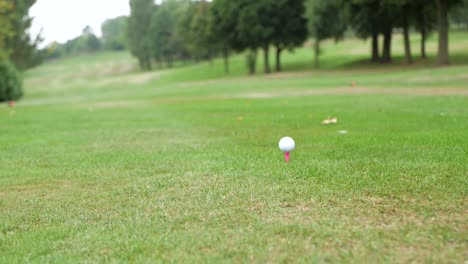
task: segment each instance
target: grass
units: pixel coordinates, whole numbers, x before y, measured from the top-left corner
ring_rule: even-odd
[[[32,262],[281,262],[397,262],[460,263],[467,260],[468,118],[466,46],[468,35],[453,34],[452,48],[456,63],[449,68],[434,68],[431,60],[406,67],[399,59],[391,66],[371,66],[362,60],[367,56],[368,43],[351,39],[337,45],[326,43],[321,70],[310,70],[313,55],[308,47],[284,56],[286,73],[267,76],[246,77],[243,56],[232,58],[232,74],[224,77],[221,61],[146,73],[135,72],[133,59],[125,53],[107,53],[53,62],[26,73],[26,97],[13,112],[3,105],[0,110],[0,263]],[[288,135],[294,137],[297,144],[291,164],[286,165],[277,147],[278,138]],[[340,122],[334,126],[322,126],[320,121],[330,116],[337,116]],[[428,45],[431,56],[436,52],[434,37]],[[402,58],[397,37],[394,48],[397,57]],[[353,92],[349,86],[353,81],[358,85]],[[348,130],[348,135],[338,134],[339,130]]]

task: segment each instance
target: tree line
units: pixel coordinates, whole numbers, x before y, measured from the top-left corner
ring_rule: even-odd
[[[102,37],[98,37],[90,26],[86,26],[82,31],[81,35],[74,38],[63,43],[53,42],[48,45],[44,51],[45,55],[45,59],[55,59],[70,56],[76,56],[81,54],[98,52],[105,50],[120,51],[126,49],[126,34],[128,18],[126,15],[106,20],[101,26]]]
[[[392,50],[393,32],[402,31],[404,38],[405,56],[407,63],[412,63],[413,55],[410,40],[410,31],[421,33],[420,53],[422,58],[426,58],[426,40],[432,32],[441,30],[439,21],[444,20],[439,11],[450,15],[450,22],[461,29],[468,28],[468,0],[259,0],[255,1],[241,0],[217,0],[211,1],[167,0],[157,4],[152,0],[130,0],[131,13],[129,17],[123,16],[105,21],[101,27],[102,37],[98,38],[88,26],[81,35],[63,44],[53,43],[47,49],[47,58],[56,58],[103,50],[118,50],[129,49],[138,60],[142,70],[150,70],[155,64],[172,67],[174,61],[203,60],[211,60],[217,56],[223,56],[226,73],[229,71],[229,54],[246,51],[247,64],[250,74],[255,73],[259,50],[263,55],[265,72],[272,72],[270,53],[274,48],[274,70],[281,71],[281,56],[283,52],[301,46],[310,38],[314,38],[315,65],[319,68],[320,43],[326,39],[341,40],[345,34],[351,34],[363,39],[371,39],[371,58],[373,62],[388,63],[392,61]],[[442,64],[448,64],[448,36],[448,21],[442,34],[438,62]]]
[[[314,38],[314,49],[316,56],[315,66],[319,66],[320,44],[323,40],[332,38],[338,41],[343,38],[346,32],[352,32],[358,37],[371,40],[371,58],[372,62],[387,63],[392,61],[392,44],[394,32],[402,31],[406,61],[412,64],[413,56],[410,40],[410,31],[418,31],[421,35],[421,57],[426,58],[426,41],[431,32],[437,31],[439,36],[439,45],[437,63],[441,65],[449,64],[448,42],[449,26],[449,13],[453,13],[454,20],[458,25],[466,23],[468,0],[255,0],[215,0],[211,1],[167,0],[157,4],[152,0],[130,0],[131,13],[128,19],[127,44],[130,51],[138,60],[142,70],[150,70],[154,64],[166,64],[170,68],[174,60],[184,59],[209,60],[215,56],[223,56],[225,63],[225,72],[229,71],[229,54],[246,51],[249,73],[255,73],[258,52],[262,51],[264,63],[264,73],[272,72],[270,64],[270,49],[274,49],[276,71],[281,71],[281,53],[302,46],[309,37]]]
[[[32,36],[29,32],[33,19],[29,15],[29,10],[37,0],[0,0],[0,102],[20,97],[22,93],[18,70],[24,70],[39,64],[46,58],[55,58],[105,50],[120,50],[127,49],[137,58],[142,69],[149,70],[155,65],[166,65],[171,68],[175,60],[209,61],[218,56],[224,57],[224,70],[229,73],[229,56],[234,53],[245,52],[248,69],[251,74],[255,73],[259,53],[263,55],[265,74],[272,71],[270,53],[273,48],[275,62],[274,71],[282,71],[281,57],[284,51],[290,51],[302,45],[310,38],[314,39],[315,63],[319,67],[320,43],[326,39],[341,40],[345,34],[350,32],[359,38],[371,40],[370,58],[373,62],[388,63],[392,61],[392,44],[394,32],[402,32],[406,62],[413,63],[413,48],[410,41],[410,31],[417,31],[421,36],[420,51],[422,58],[426,57],[426,40],[432,32],[438,32],[438,46],[437,63],[441,65],[449,64],[448,36],[450,25],[460,29],[468,30],[468,0],[254,0],[209,0],[166,0],[156,4],[154,0],[129,0],[131,15],[107,20],[101,27],[102,35],[99,39],[90,27],[86,27],[81,35],[64,43],[52,43],[45,49],[37,48],[42,41],[40,35]]]

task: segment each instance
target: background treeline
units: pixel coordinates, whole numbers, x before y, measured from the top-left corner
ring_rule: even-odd
[[[131,15],[107,20],[101,27],[102,35],[99,39],[90,27],[84,28],[81,35],[64,43],[51,43],[44,49],[38,48],[42,40],[40,36],[31,36],[29,32],[33,19],[29,15],[29,10],[36,0],[0,0],[0,102],[19,98],[22,93],[18,70],[24,70],[40,63],[45,59],[52,59],[105,50],[128,50],[137,58],[142,69],[149,70],[156,65],[171,67],[175,61],[210,61],[215,57],[223,57],[225,71],[229,73],[229,55],[242,52],[246,55],[246,60],[250,74],[255,73],[258,58],[262,58],[265,74],[272,71],[272,50],[274,57],[274,70],[282,71],[281,58],[282,53],[303,45],[308,39],[312,39],[316,57],[315,64],[319,67],[320,43],[326,39],[340,40],[347,34],[371,40],[370,58],[373,62],[388,63],[392,61],[392,44],[395,32],[403,34],[406,61],[412,64],[414,48],[410,41],[410,32],[418,32],[421,36],[420,51],[421,57],[426,58],[425,41],[431,33],[438,32],[439,43],[438,48],[437,63],[441,65],[449,64],[448,34],[450,29],[468,30],[468,0],[254,0],[215,0],[211,1],[177,0],[168,0],[157,3],[153,0],[130,0]]]
[[[223,56],[225,71],[229,73],[229,56],[234,53],[245,52],[247,65],[250,73],[255,73],[259,55],[264,62],[264,72],[271,73],[273,63],[275,71],[281,71],[281,53],[303,45],[309,39],[313,39],[313,49],[315,53],[315,65],[319,68],[320,43],[327,39],[341,40],[345,35],[371,40],[370,57],[373,62],[388,63],[392,61],[392,44],[394,33],[402,33],[404,37],[405,57],[408,63],[412,63],[415,46],[411,47],[410,32],[421,34],[420,53],[422,58],[427,58],[425,43],[430,34],[438,31],[440,38],[438,64],[449,64],[448,37],[449,28],[464,30],[468,30],[468,0],[255,0],[217,0],[211,1],[167,0],[157,4],[152,0],[130,0],[131,13],[129,17],[124,16],[108,20],[101,26],[102,38],[97,38],[89,27],[85,28],[82,35],[63,44],[53,43],[47,48],[47,58],[56,58],[103,50],[117,50],[128,49],[138,60],[142,70],[150,70],[156,65],[160,67],[172,67],[175,61],[210,61],[215,57]]]
[[[62,57],[79,55],[85,53],[91,53],[103,50],[124,50],[126,46],[126,36],[128,17],[124,16],[106,20],[101,27],[102,37],[98,38],[91,27],[88,26],[83,29],[81,35],[62,44],[57,42],[50,43],[44,51],[46,59],[56,59]]]
[[[450,24],[455,28],[466,29],[468,22],[468,0],[255,0],[218,0],[210,1],[168,0],[156,5],[153,0],[130,0],[131,13],[128,19],[127,38],[127,47],[138,60],[143,70],[150,70],[154,64],[165,64],[170,68],[174,60],[210,60],[216,56],[224,56],[226,73],[229,71],[229,55],[235,52],[246,52],[250,74],[255,72],[257,58],[260,50],[264,61],[264,72],[271,72],[270,50],[274,48],[276,72],[281,70],[281,55],[284,50],[291,50],[302,45],[310,37],[314,39],[315,63],[319,67],[320,41],[331,38],[338,41],[344,37],[346,32],[364,39],[371,39],[371,61],[387,64],[392,61],[392,40],[395,32],[400,32],[404,35],[405,57],[408,63],[412,63],[413,57],[410,39],[410,32],[415,31],[421,34],[420,50],[423,58],[426,58],[425,41],[434,30],[439,32],[439,47],[437,63],[442,64],[449,64],[448,39]]]
[[[278,69],[281,68],[279,61],[281,50],[290,49],[302,44],[307,38],[306,20],[303,16],[305,10],[304,1],[279,0],[271,1],[262,0],[254,1],[245,0],[208,2],[204,1],[166,1],[160,4],[156,4],[151,0],[130,0],[131,11],[128,27],[128,46],[133,55],[138,58],[141,68],[149,71],[154,63],[164,64],[171,68],[173,60],[210,60],[215,56],[222,55],[225,59],[225,67],[228,72],[228,58],[230,53],[248,50],[253,63],[249,63],[251,72],[255,72],[255,58],[258,50],[264,50],[266,55],[271,46],[275,46],[278,54]],[[266,63],[265,71],[270,72],[270,63]],[[265,60],[269,60],[269,56],[265,55]]]
[[[392,61],[391,43],[395,32],[404,34],[405,56],[408,63],[412,63],[414,47],[411,47],[410,32],[417,32],[421,34],[421,43],[419,49],[422,58],[427,58],[425,43],[431,33],[439,31],[440,37],[438,64],[449,64],[448,47],[448,34],[450,25],[453,29],[468,30],[468,0],[255,0],[216,0],[212,1],[166,0],[159,4],[152,0],[130,0],[131,13],[129,17],[124,16],[107,20],[101,27],[102,37],[98,38],[88,26],[81,35],[63,44],[53,43],[46,49],[46,58],[51,59],[104,50],[119,50],[128,49],[138,60],[142,70],[151,70],[155,65],[172,67],[175,61],[195,61],[210,60],[221,55],[224,59],[225,71],[229,72],[229,54],[246,52],[246,61],[250,73],[255,73],[258,57],[262,55],[265,73],[272,72],[271,50],[273,50],[275,71],[281,71],[281,55],[283,51],[290,51],[312,38],[316,57],[315,64],[319,68],[320,43],[326,39],[340,40],[346,35],[352,35],[364,39],[372,39],[370,59],[374,62],[387,63]]]

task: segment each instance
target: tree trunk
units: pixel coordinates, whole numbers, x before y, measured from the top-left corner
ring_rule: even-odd
[[[150,71],[152,70],[152,65],[151,58],[147,58],[147,70]]]
[[[427,34],[425,29],[422,29],[421,32],[421,58],[425,59],[427,58],[426,51],[426,40],[427,36],[426,36]]]
[[[211,54],[209,54],[208,57],[209,63],[212,68],[214,65],[214,63],[213,58]]]
[[[143,58],[142,59],[142,67],[144,71],[150,71],[152,67],[151,64],[151,58],[145,57]]]
[[[448,11],[447,0],[438,0],[438,11],[439,29],[438,58],[437,63],[440,65],[448,65],[449,63],[448,39]]]
[[[229,53],[227,48],[224,48],[223,50],[224,64],[224,68],[226,76],[228,73],[229,75]]]
[[[144,71],[145,69],[145,64],[143,58],[139,57],[138,60],[140,68],[140,69]]]
[[[249,50],[247,53],[247,63],[250,75],[254,75],[256,72],[256,66],[257,54],[257,50]]]
[[[319,68],[320,66],[319,61],[320,45],[320,41],[316,40],[314,44],[315,61],[315,68]]]
[[[265,44],[263,49],[264,51],[264,70],[265,74],[269,74],[271,71],[270,72],[269,57],[269,44]]]
[[[372,62],[378,62],[380,59],[379,49],[379,45],[378,32],[373,32],[372,35]]]
[[[391,56],[391,51],[392,33],[392,27],[386,27],[384,31],[384,37],[383,50],[382,63],[390,63],[392,59]]]
[[[281,62],[281,56],[282,48],[278,47],[276,49],[276,72],[280,72],[282,71]]]
[[[173,64],[172,62],[172,58],[170,55],[167,59],[167,66],[168,68],[172,68]]]
[[[404,42],[405,56],[407,64],[412,64],[413,62],[411,51],[411,48],[409,31],[408,16],[404,10],[405,14],[403,14],[403,32]]]

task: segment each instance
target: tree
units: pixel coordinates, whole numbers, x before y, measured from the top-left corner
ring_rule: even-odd
[[[50,43],[45,49],[46,56],[45,57],[46,60],[50,60],[57,59],[65,55],[64,52],[64,45],[54,41],[55,42]]]
[[[87,36],[85,40],[86,40],[86,47],[87,51],[92,52],[98,51],[101,47],[101,43],[99,39],[96,35],[92,34],[88,36]]]
[[[152,15],[155,7],[154,6],[153,0],[130,0],[130,14],[127,31],[127,39],[130,51],[138,59],[141,69],[146,70],[151,70],[152,62],[151,64],[152,50],[150,28]]]
[[[275,33],[275,25],[274,20],[276,8],[273,0],[258,0],[256,1],[246,1],[242,7],[242,11],[238,19],[237,29],[238,31],[238,39],[242,46],[254,50],[260,48],[263,50],[264,58],[264,72],[267,74],[271,72],[269,60],[269,50],[270,46],[273,42]]]
[[[383,51],[381,61],[383,63],[390,63],[392,60],[392,54],[391,50],[392,44],[393,30],[397,24],[398,19],[400,15],[400,11],[399,7],[392,2],[383,2],[380,7],[379,12],[380,19],[379,19],[381,27],[381,31],[384,37],[383,47]]]
[[[435,0],[414,0],[414,4],[416,5],[413,16],[413,23],[416,29],[421,35],[421,56],[424,60],[427,58],[426,49],[426,41],[429,35],[435,28],[437,24],[437,6]]]
[[[23,95],[22,90],[22,85],[20,76],[14,65],[8,61],[6,60],[0,62],[0,102],[12,101],[17,100]]]
[[[192,39],[194,35],[191,28],[194,17],[196,13],[197,5],[198,2],[190,2],[190,3],[181,7],[179,12],[181,13],[177,22],[176,28],[177,34],[180,40],[183,44],[183,49],[182,51],[184,60],[190,59],[195,52],[196,48],[192,43]],[[195,58],[196,60],[199,58]]]
[[[86,26],[82,31],[82,35],[80,37],[81,47],[80,51],[83,52],[93,52],[98,51],[101,47],[101,43],[99,39],[94,33],[94,31],[90,26]]]
[[[379,19],[380,19],[379,13],[380,3],[378,0],[372,0],[368,1],[347,1],[350,16],[349,20],[351,25],[356,32],[357,36],[366,40],[370,35],[371,39],[371,52],[372,50],[371,61],[374,62],[380,62],[379,37],[381,30]]]
[[[277,0],[274,7],[276,12],[274,21],[275,25],[275,32],[273,38],[273,43],[276,48],[276,71],[280,72],[282,68],[281,65],[281,52],[286,49],[292,50],[294,48],[303,44],[307,38],[308,31],[307,30],[307,21],[304,16],[305,12],[305,5],[304,0]]]
[[[164,1],[154,9],[151,19],[150,26],[150,39],[152,54],[156,61],[166,61],[168,67],[172,67],[173,61],[179,59],[187,59],[189,56],[188,48],[191,44],[188,43],[190,35],[191,34],[186,28],[182,29],[181,25],[187,26],[189,29],[191,26],[191,20],[182,19],[185,15],[188,9],[192,3],[189,1],[173,0],[175,1]]]
[[[449,65],[449,39],[448,41],[449,28],[448,13],[450,9],[457,5],[461,3],[461,0],[437,0],[438,8],[438,31],[439,35],[438,50],[438,56],[437,61],[438,65]]]
[[[414,9],[416,8],[416,6],[413,1],[409,0],[400,0],[398,8],[400,9],[399,12],[401,15],[401,19],[400,24],[403,30],[403,37],[405,56],[406,61],[409,65],[413,63],[410,40],[410,24]]]
[[[191,52],[195,57],[203,59],[207,58],[211,60],[211,58],[216,50],[216,46],[213,40],[212,32],[210,29],[211,22],[210,24],[210,3],[205,1],[193,2],[193,4],[195,7],[194,14],[191,21],[190,26],[190,34]]]
[[[405,5],[411,0],[344,0],[350,7],[351,23],[357,31],[359,36],[365,38],[372,35],[372,60],[384,63],[388,63],[392,61],[392,50],[391,52],[393,32],[395,27],[404,25],[406,19],[402,11]],[[378,37],[381,33],[383,36],[382,54],[380,58],[379,57]],[[409,23],[406,23],[407,36],[405,43],[409,44]]]
[[[451,22],[466,31],[468,31],[468,0],[462,0],[462,4],[457,7],[458,8],[453,8],[450,12],[449,16]]]
[[[29,28],[32,20],[28,15],[29,9],[35,1],[9,0],[0,0],[0,102],[18,100],[23,95],[22,90],[22,86],[20,74],[16,68],[20,67],[24,69],[32,66],[39,62],[41,54],[37,51],[36,46],[40,40],[39,36],[33,43],[27,31]]]
[[[7,59],[10,51],[6,49],[6,41],[16,34],[13,29],[13,12],[14,6],[12,2],[8,0],[0,0],[0,62]]]
[[[342,38],[347,27],[346,16],[342,3],[338,0],[316,0],[307,2],[307,16],[309,20],[308,24],[309,32],[315,39],[314,49],[315,51],[315,65],[318,69],[319,66],[320,42],[328,38],[333,38],[337,41]]]
[[[152,46],[153,56],[158,60],[162,59],[166,61],[168,67],[172,67],[173,58],[176,52],[175,47],[173,42],[174,38],[175,26],[176,24],[168,6],[163,3],[152,16],[150,30],[151,28],[152,43],[151,41]]]
[[[116,18],[106,20],[101,26],[102,36],[102,40],[104,48],[110,50],[121,50],[125,49],[126,40],[125,37],[126,29],[127,31],[128,17],[126,16],[121,16]]]
[[[182,5],[176,15],[177,19],[176,34],[182,45],[180,46],[179,55],[184,59],[193,58],[197,61],[207,59],[211,60],[212,56],[217,52],[217,46],[213,38],[211,27],[211,2],[203,1],[190,1],[187,5]]]
[[[246,47],[240,43],[238,35],[238,18],[240,15],[242,7],[245,5],[246,0],[231,1],[233,0],[214,0],[212,5],[211,12],[210,28],[212,33],[213,41],[221,50],[224,60],[224,65],[225,73],[229,74],[229,53],[233,50],[242,50]]]
[[[248,71],[250,75],[254,75],[256,72],[257,54],[258,53],[257,50],[248,50],[246,54],[246,62],[248,69]]]
[[[0,13],[3,11],[6,13],[5,16],[1,15],[4,24],[8,24],[5,29],[0,30],[8,33],[3,36],[2,44],[6,50],[11,61],[20,69],[26,69],[34,66],[41,62],[42,58],[42,54],[38,51],[38,46],[42,41],[40,34],[34,37],[30,37],[29,30],[32,24],[33,18],[29,16],[29,10],[36,1],[34,0],[1,0],[1,7],[5,8]]]

